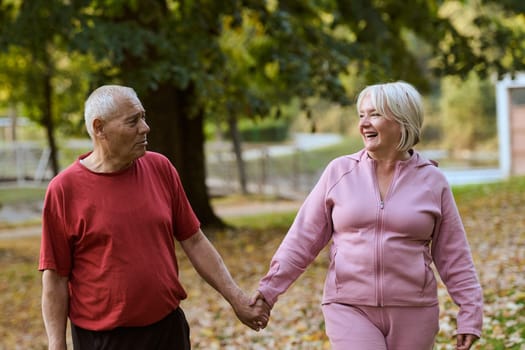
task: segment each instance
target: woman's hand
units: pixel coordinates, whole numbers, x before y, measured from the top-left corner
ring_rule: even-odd
[[[469,350],[474,343],[478,338],[476,335],[470,334],[457,334],[456,338],[457,340],[456,349],[459,350]]]
[[[242,292],[240,292],[233,302],[232,305],[235,312],[240,321],[249,327],[256,331],[258,331],[265,328],[269,320],[271,309],[268,304],[258,298],[255,302],[247,296]]]

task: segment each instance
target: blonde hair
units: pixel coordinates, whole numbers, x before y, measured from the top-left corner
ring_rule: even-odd
[[[412,85],[403,81],[378,84],[368,86],[360,92],[357,101],[358,114],[361,103],[364,97],[368,95],[374,108],[382,115],[388,118],[389,116],[401,126],[401,137],[400,142],[397,147],[399,151],[407,151],[420,141],[421,130],[423,122],[423,108],[421,95]]]
[[[140,102],[136,93],[133,88],[117,85],[103,85],[96,89],[90,94],[85,103],[84,119],[87,131],[91,138],[93,138],[93,119],[98,118],[105,120],[109,118],[115,114],[119,107],[117,101],[117,97],[130,99],[131,100]]]

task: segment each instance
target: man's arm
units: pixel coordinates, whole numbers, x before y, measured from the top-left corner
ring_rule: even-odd
[[[185,240],[180,242],[182,247],[196,270],[204,280],[220,293],[232,306],[239,320],[254,330],[258,330],[265,327],[268,321],[270,310],[269,306],[259,303],[254,307],[250,307],[250,298],[237,286],[218,252],[213,246],[200,229],[197,233]]]
[[[44,270],[42,278],[42,312],[49,345],[49,350],[66,350],[66,329],[69,299],[68,282],[68,278],[60,275],[55,270]]]

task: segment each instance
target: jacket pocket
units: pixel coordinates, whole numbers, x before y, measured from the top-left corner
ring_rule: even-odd
[[[434,274],[432,269],[430,265],[430,263],[427,263],[423,254],[422,258],[423,262],[422,262],[424,269],[424,271],[422,283],[420,293],[423,295],[431,283],[434,277]]]
[[[427,284],[428,284],[428,269],[426,264],[424,261],[424,257],[423,259],[423,267],[424,269],[423,274],[423,278],[421,287],[420,292],[423,293]]]
[[[336,262],[337,252],[337,247],[333,244],[330,251],[330,266],[329,270],[331,271],[333,279],[333,283],[337,291],[341,288],[339,282]]]

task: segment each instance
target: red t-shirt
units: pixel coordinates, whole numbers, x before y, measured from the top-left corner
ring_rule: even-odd
[[[92,330],[106,330],[121,326],[142,326],[151,324],[161,319],[177,307],[182,299],[186,298],[186,293],[179,281],[174,239],[185,240],[198,231],[200,224],[188,201],[177,173],[167,158],[157,153],[148,152],[127,169],[114,173],[94,173],[80,164],[81,155],[77,161],[54,178],[48,186],[43,209],[43,230],[39,266],[40,270],[53,269],[63,276],[68,276],[70,293],[69,317],[75,325]]]

